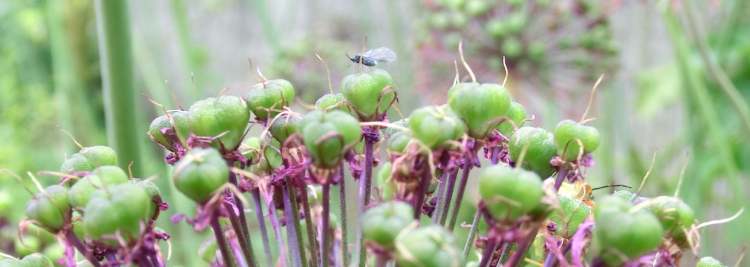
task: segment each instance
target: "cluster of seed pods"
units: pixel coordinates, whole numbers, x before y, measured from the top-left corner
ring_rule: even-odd
[[[128,264],[135,264],[141,266],[166,266],[165,259],[158,242],[169,239],[170,235],[154,226],[161,212],[169,207],[162,200],[158,187],[149,179],[132,178],[117,165],[117,157],[115,151],[105,146],[83,147],[63,162],[59,172],[47,172],[62,178],[58,183],[44,188],[34,179],[38,191],[27,205],[26,212],[27,219],[22,222],[19,234],[23,235],[29,229],[38,227],[55,235],[65,248],[64,255],[56,264],[42,254],[36,253],[27,256],[22,259],[5,259],[0,266],[64,266],[68,267],[83,266],[120,266]],[[84,263],[79,262],[76,253],[85,259]]]
[[[503,84],[478,83],[468,64],[464,64],[472,82],[453,82],[444,105],[420,107],[404,118],[397,111],[396,85],[386,70],[362,67],[342,80],[340,93],[323,94],[311,109],[301,113],[292,109],[296,91],[288,80],[262,80],[246,90],[244,97],[226,95],[198,100],[186,110],[169,110],[151,122],[147,135],[166,152],[164,161],[174,167],[171,179],[176,189],[196,204],[195,216],[174,215],[172,223],[189,223],[197,232],[209,228],[213,235],[198,252],[212,266],[424,266],[428,267],[541,265],[546,266],[675,266],[686,251],[697,255],[698,230],[692,209],[676,196],[641,197],[640,193],[623,190],[595,200],[586,179],[586,169],[594,164],[592,153],[600,146],[599,130],[586,124],[587,110],[579,121],[563,120],[551,131],[529,125],[531,117],[522,104],[515,102]],[[68,157],[61,167],[59,184],[42,189],[27,206],[28,222],[55,233],[66,246],[65,266],[78,266],[76,251],[92,266],[167,266],[157,241],[169,239],[169,235],[153,226],[161,210],[168,208],[150,180],[131,178],[118,165],[114,150],[94,145]],[[478,186],[479,197],[466,241],[457,239],[454,233],[463,225],[458,216],[470,185]],[[22,262],[45,260],[37,254],[26,258],[3,260],[11,266],[29,266]],[[700,266],[717,266],[714,259],[704,258]],[[356,183],[356,193],[346,189],[346,182]]]

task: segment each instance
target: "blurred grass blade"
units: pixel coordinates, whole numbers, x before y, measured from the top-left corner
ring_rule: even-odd
[[[747,133],[750,133],[750,109],[744,98],[721,67],[714,62],[709,54],[709,48],[705,41],[698,31],[697,27],[697,23],[690,4],[690,0],[684,1],[684,12],[686,16],[687,27],[694,39],[703,63],[708,71],[708,74],[717,82],[719,86],[729,99],[741,117]]]
[[[128,0],[95,0],[97,23],[99,50],[102,74],[108,143],[117,151],[121,167],[126,168],[133,161],[133,175],[140,176],[140,167],[142,163],[140,159],[140,141],[138,137],[144,134],[138,132],[133,77],[133,68],[131,54],[131,37],[128,13]]]

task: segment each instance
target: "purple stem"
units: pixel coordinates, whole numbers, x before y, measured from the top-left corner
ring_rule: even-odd
[[[269,208],[269,216],[276,240],[283,240],[280,228],[280,224],[277,216],[273,199],[267,200],[267,205]],[[286,259],[283,246],[283,242],[277,242],[279,247],[279,258],[280,262],[284,262],[286,265]]]
[[[502,262],[504,259],[510,248],[510,243],[506,242],[501,242],[500,247],[500,254],[499,254],[497,262],[496,267],[502,267]]]
[[[330,216],[330,184],[322,184],[322,192],[323,196],[322,203],[323,207],[322,216],[322,226],[321,233],[322,237],[321,254],[321,266],[329,266],[329,261],[330,259],[328,253],[330,250],[329,224]]]
[[[544,265],[542,266],[547,267],[551,267],[555,265],[556,263],[557,257],[556,255],[552,253],[548,253],[545,259]],[[563,244],[562,251],[562,255],[566,254],[570,251],[571,247],[570,242],[566,242]]]
[[[376,255],[376,267],[386,267],[389,259],[384,255],[382,253]]]
[[[494,252],[497,246],[497,242],[494,238],[490,238],[485,246],[484,250],[481,257],[481,260],[478,266],[480,267],[484,267],[488,266],[491,261]]]
[[[555,180],[554,187],[555,191],[557,192],[561,186],[566,177],[568,173],[568,169],[563,166],[558,172],[558,174]]]
[[[310,242],[310,248],[311,262],[316,264],[319,262],[318,259],[319,253],[318,247],[319,243],[317,242],[316,231],[315,232],[312,219],[312,215],[307,193],[305,190],[301,195],[301,199],[303,206],[305,217],[306,228],[307,232],[308,242]]]
[[[442,207],[441,200],[445,198],[446,183],[447,183],[448,176],[448,172],[443,172],[440,178],[435,202],[437,206],[435,210],[432,215],[432,223],[436,225],[439,221],[441,216],[442,211]]]
[[[249,234],[248,225],[245,213],[244,204],[240,201],[239,196],[233,196],[234,204],[239,211],[239,223],[241,223],[241,234],[242,238],[249,241],[250,239]],[[239,187],[238,182],[236,176],[232,171],[229,176],[230,183],[236,187]]]
[[[85,245],[77,238],[72,230],[69,230],[65,232],[65,239],[79,251],[94,267],[99,267],[101,266],[99,262],[91,253]]]
[[[518,266],[524,257],[524,256],[535,239],[539,229],[537,227],[529,233],[529,235],[519,242],[516,251],[512,255],[508,262],[503,266],[508,267],[514,267]]]
[[[294,220],[296,217],[293,213],[292,208],[292,204],[290,200],[290,195],[288,191],[292,184],[286,184],[286,189],[281,190],[283,195],[283,203],[286,220],[287,238],[287,242],[289,247],[290,255],[294,262],[294,266],[302,267],[301,251],[299,250],[300,244],[297,231]]]
[[[361,175],[359,182],[359,198],[360,220],[362,214],[369,203],[369,199],[371,183],[373,159],[373,146],[376,141],[366,137],[364,139],[365,143],[364,152],[365,156],[364,165],[364,170]],[[359,253],[359,266],[364,267],[366,258],[362,234],[360,229],[357,235],[357,246]]]
[[[452,232],[454,230],[463,197],[471,169],[473,167],[473,163],[470,157],[466,157],[463,168],[463,172],[454,204],[451,214],[450,222],[448,226],[448,230]]]
[[[217,243],[217,244],[222,256],[222,259],[226,266],[230,267],[234,267],[235,265],[230,255],[231,255],[227,245],[227,242],[223,234],[223,232],[219,223],[217,214],[212,214],[210,223],[214,233]]]
[[[361,174],[359,185],[360,202],[362,207],[363,207],[369,204],[371,187],[372,168],[373,162],[373,148],[374,142],[369,140],[368,138],[365,138],[365,142],[364,153],[365,157],[364,164],[364,170]]]
[[[243,253],[241,248],[237,241],[240,238],[237,238],[237,239],[229,241],[229,245],[236,259],[239,266],[247,266],[247,263],[243,257],[239,257],[238,255],[242,255]]]
[[[273,264],[271,250],[268,235],[264,218],[263,213],[262,206],[259,189],[256,188],[251,191],[251,193],[255,203],[255,211],[261,234],[265,256],[266,262],[266,266],[272,266]]]
[[[229,215],[230,224],[236,235],[243,256],[247,264],[252,267],[256,266],[254,256],[252,252],[252,246],[249,239],[245,239],[242,235],[242,228],[244,228],[240,221],[237,214],[235,214],[232,206],[228,204],[224,205],[228,211]]]
[[[429,168],[424,168],[421,181],[419,187],[414,204],[414,218],[418,220],[422,212],[422,208],[423,204],[426,194],[427,189],[432,178],[432,174]]]
[[[439,224],[444,225],[446,221],[448,213],[450,209],[450,206],[458,173],[458,169],[452,170],[448,179],[447,187],[445,190],[445,195],[443,201],[441,205],[441,214]]]
[[[339,190],[340,213],[341,221],[342,219],[341,230],[342,238],[341,242],[342,252],[343,266],[348,266],[348,242],[347,233],[346,196],[346,188],[345,183],[346,178],[345,176],[343,163],[340,167],[339,172],[340,177]]]

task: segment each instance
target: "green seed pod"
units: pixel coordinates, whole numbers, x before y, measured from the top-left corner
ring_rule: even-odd
[[[346,98],[342,94],[338,93],[331,93],[321,96],[315,103],[315,107],[320,110],[332,110],[336,109],[338,110],[347,111],[346,102]]]
[[[261,82],[252,87],[245,98],[250,109],[258,121],[266,121],[271,119],[281,112],[284,108],[289,106],[294,101],[295,93],[294,87],[289,81],[281,79],[274,79]]]
[[[0,259],[0,267],[17,267],[22,266],[20,261],[16,259],[10,258],[2,258],[4,259]]]
[[[279,143],[283,144],[286,139],[293,134],[297,133],[298,129],[297,128],[300,117],[286,115],[277,118],[270,126],[270,132],[273,138],[277,140]]]
[[[250,117],[246,104],[241,98],[233,96],[219,96],[221,97],[203,99],[194,103],[190,108],[190,112],[189,123],[192,133],[201,136],[209,136],[213,137],[221,135],[219,139],[225,149],[233,149],[237,147],[241,141],[248,123]]]
[[[543,192],[541,179],[535,173],[519,169],[510,168],[506,166],[495,165],[484,169],[480,172],[479,181],[479,190],[480,196],[486,205],[488,210],[493,217],[501,221],[514,221],[524,215],[535,209],[541,202],[544,193]]]
[[[253,166],[252,171],[256,173],[271,173],[275,169],[279,167],[283,164],[283,160],[280,151],[277,146],[271,145],[267,145],[262,148],[262,157],[260,157],[258,164]]]
[[[523,52],[523,45],[519,39],[512,37],[510,37],[505,39],[502,43],[501,49],[504,55],[508,57],[509,58],[517,58],[521,56]]]
[[[359,141],[361,137],[361,129],[357,120],[353,117],[345,112],[335,110],[330,112],[318,111],[314,111],[309,113],[302,118],[299,123],[304,143],[316,166],[324,168],[332,168],[337,166],[343,157],[345,151],[349,149]]]
[[[375,175],[375,180],[378,186],[377,188],[380,189],[381,197],[382,195],[383,200],[392,200],[395,196],[396,190],[396,186],[394,182],[391,178],[392,170],[392,164],[389,162],[385,162],[377,171]]]
[[[161,132],[162,129],[167,128],[173,128],[170,119],[166,115],[162,115],[155,118],[150,124],[148,129],[147,134],[151,140],[164,147],[168,149],[173,149],[173,145],[171,141]]]
[[[85,207],[82,219],[84,230],[89,237],[95,239],[100,239],[104,236],[112,235],[118,233],[127,240],[131,240],[139,235],[142,222],[150,217],[151,205],[151,199],[148,194],[143,188],[131,183],[123,183],[98,190],[92,195],[91,200]]]
[[[389,136],[387,140],[387,149],[388,153],[393,154],[402,154],[405,152],[406,148],[409,143],[413,138],[411,132],[405,131],[399,131]]]
[[[631,201],[636,197],[635,193],[632,192],[628,190],[617,190],[612,194],[613,196],[621,198],[629,202]]]
[[[59,262],[59,260],[64,258],[65,249],[60,243],[57,242],[49,244],[43,249],[42,254],[53,262]]]
[[[632,207],[631,201],[619,197],[613,196],[605,196],[597,201],[596,209],[595,207],[594,212],[594,217],[603,216],[600,214],[609,212],[618,213],[628,212]]]
[[[496,127],[504,136],[508,137],[512,135],[516,128],[522,127],[527,117],[527,113],[524,107],[520,104],[514,101],[512,101],[507,112],[506,116],[510,121],[505,120]]]
[[[514,162],[518,162],[524,149],[526,149],[521,167],[534,172],[541,177],[548,177],[554,173],[555,169],[550,165],[550,161],[556,154],[556,148],[553,135],[544,129],[526,126],[518,129],[511,137],[508,144],[511,158]]]
[[[450,9],[457,10],[461,9],[464,4],[465,4],[465,0],[440,0],[436,2],[440,5]]]
[[[460,83],[450,88],[448,95],[448,103],[451,108],[464,122],[468,129],[468,134],[472,137],[482,139],[494,128],[501,122],[501,118],[506,115],[510,105],[511,99],[505,88],[497,84]]]
[[[374,69],[369,71],[349,75],[343,78],[341,92],[362,121],[368,121],[379,120],[380,117],[387,112],[396,96],[395,91],[388,91],[393,89],[393,81],[389,73],[381,69]]]
[[[84,156],[88,161],[94,168],[101,166],[110,165],[117,165],[117,155],[115,151],[111,148],[107,146],[93,146],[82,148],[78,153]]]
[[[177,189],[184,194],[197,203],[203,203],[211,198],[215,192],[228,182],[229,169],[226,163],[216,149],[209,149],[197,148],[190,151],[184,158],[177,162],[172,179]]]
[[[468,0],[464,8],[467,14],[470,16],[474,17],[479,16],[484,14],[490,10],[491,6],[490,4],[483,0]]]
[[[239,152],[248,159],[251,164],[257,163],[260,159],[262,155],[261,154],[261,142],[260,138],[253,136],[247,135],[243,140],[238,149]]]
[[[725,265],[718,260],[712,257],[708,256],[704,257],[703,257],[696,263],[696,267],[727,267],[727,265]]]
[[[400,231],[408,226],[415,221],[413,208],[410,205],[400,201],[388,201],[367,210],[363,215],[362,226],[363,235],[365,239],[376,244],[381,247],[389,250],[393,250],[395,245],[394,242]]]
[[[23,256],[29,255],[40,250],[41,244],[40,240],[38,238],[31,236],[27,236],[29,237],[25,237],[15,238],[13,246],[15,251],[18,255]]]
[[[598,148],[600,141],[600,136],[598,131],[596,128],[578,123],[571,120],[562,120],[556,127],[554,131],[555,144],[557,147],[558,154],[566,160],[570,161],[578,158],[581,151],[585,154],[591,153]],[[583,147],[581,150],[581,143]]]
[[[509,29],[508,25],[505,21],[497,19],[491,19],[485,26],[486,31],[489,35],[496,39],[501,39],[505,37],[505,36],[509,34]]]
[[[463,266],[463,261],[461,253],[456,247],[456,242],[452,234],[438,225],[422,226],[416,229],[404,229],[398,236],[396,240],[396,260],[397,266],[404,267],[454,267]]]
[[[32,200],[30,200],[26,208],[26,216],[37,223],[43,228],[51,232],[56,233],[61,229],[65,222],[65,217],[70,208],[67,196],[67,190],[64,186],[58,185],[53,185],[48,187],[42,192],[38,193]]]
[[[525,12],[515,12],[508,16],[507,18],[508,28],[511,33],[518,33],[522,31],[526,25],[527,23],[527,16]]]
[[[128,176],[122,169],[116,166],[102,166],[97,168],[88,175],[76,182],[68,191],[68,199],[71,205],[76,208],[84,208],[89,201],[93,192],[97,191],[97,189],[106,187],[112,185],[124,183],[128,181]]]
[[[86,171],[91,171],[94,167],[82,154],[76,153],[67,158],[62,164],[59,170],[64,173],[68,173]]]
[[[448,28],[448,27],[450,23],[450,19],[448,14],[444,12],[438,12],[440,13],[431,14],[429,18],[429,22],[431,27],[435,28],[440,30]]]
[[[177,110],[169,111],[169,116],[165,115],[162,115],[154,119],[151,123],[147,132],[148,136],[155,142],[170,150],[174,150],[175,148],[173,142],[168,137],[163,134],[161,130],[165,128],[174,128],[177,136],[183,144],[187,139],[190,133],[189,126],[189,114],[187,111]]]
[[[147,194],[151,200],[150,202],[148,214],[150,216],[154,215],[157,209],[159,208],[155,202],[153,201],[155,197],[160,197],[160,191],[157,185],[149,180],[132,179],[134,180],[130,180],[130,183],[142,188]]]
[[[438,107],[434,106],[428,106],[416,110],[409,116],[409,126],[413,135],[425,145],[433,150],[444,148],[448,145],[447,143],[452,140],[457,140],[465,134],[466,130],[463,123],[455,114],[455,113],[445,106]]]
[[[578,199],[573,198],[566,196],[559,196],[559,208],[555,209],[549,218],[549,219],[557,225],[557,233],[564,238],[569,239],[575,234],[579,226],[591,213],[591,208]]]
[[[449,15],[451,27],[456,28],[460,28],[465,27],[468,22],[468,18],[463,14],[459,12],[453,12]]]
[[[695,218],[693,210],[684,202],[679,198],[667,196],[661,196],[639,203],[635,208],[643,208],[647,209],[657,217],[661,223],[665,231],[665,233],[672,236],[684,234],[684,229],[688,229],[693,225]]]
[[[533,61],[540,62],[544,60],[546,56],[546,44],[540,41],[535,41],[530,44],[527,46],[529,58],[533,60]]]
[[[608,196],[598,203],[595,209],[595,221],[596,227],[594,231],[594,237],[597,243],[598,250],[598,254],[605,262],[611,266],[617,266],[628,260],[634,259],[644,254],[657,248],[661,243],[664,232],[660,222],[653,214],[645,210],[629,209],[625,211],[631,204],[619,198]]]
[[[20,262],[20,267],[51,267],[55,266],[51,260],[45,256],[39,253],[33,253],[23,257],[23,258]]]
[[[0,216],[7,216],[11,215],[12,209],[15,209],[16,204],[14,199],[16,197],[9,192],[10,191],[5,190],[1,191],[0,192]]]

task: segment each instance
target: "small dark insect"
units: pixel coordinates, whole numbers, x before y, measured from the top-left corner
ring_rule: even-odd
[[[384,47],[380,47],[365,52],[361,54],[356,54],[353,56],[346,55],[353,63],[357,63],[372,67],[380,63],[389,62],[395,61],[397,57],[395,52],[388,48]]]

